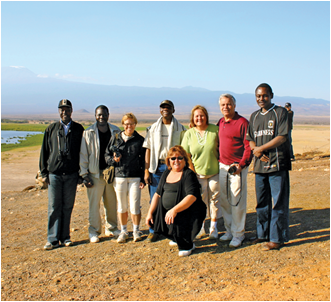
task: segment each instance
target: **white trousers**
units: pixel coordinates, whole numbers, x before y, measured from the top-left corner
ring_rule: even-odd
[[[140,210],[141,190],[139,187],[140,183],[140,178],[130,178],[114,177],[114,187],[118,203],[117,209],[118,213],[124,213],[128,212],[128,201],[130,204],[130,213],[136,215],[140,214]]]
[[[89,176],[92,180],[94,185],[90,188],[87,188],[87,194],[89,201],[89,234],[94,235],[100,235],[102,231],[102,225],[100,209],[100,205],[101,197],[103,200],[103,206],[105,214],[105,228],[111,230],[117,227],[117,206],[116,195],[114,189],[113,184],[107,184],[103,178],[103,174],[101,172],[99,178],[92,177],[94,176],[90,174]]]
[[[227,172],[230,166],[219,163],[219,172],[220,194],[221,206],[224,222],[225,228],[227,232],[232,234],[233,237],[239,237],[244,235],[245,229],[246,216],[247,200],[247,183],[248,167],[244,168],[239,175],[231,175]]]
[[[204,178],[200,178],[198,174],[198,180],[201,186],[202,190],[202,199],[206,205],[207,207],[207,216],[208,216],[212,219],[218,219],[222,217],[222,213],[220,203],[220,196],[219,175],[218,174],[211,176],[207,176]]]

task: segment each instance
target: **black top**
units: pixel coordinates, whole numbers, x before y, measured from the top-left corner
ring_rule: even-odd
[[[206,215],[206,206],[201,197],[200,189],[200,185],[196,175],[191,169],[184,168],[182,177],[179,183],[178,190],[176,195],[175,204],[179,203],[188,195],[192,195],[196,197],[195,202],[190,207],[183,211],[178,213],[174,220],[174,224],[167,225],[165,221],[165,216],[167,211],[163,205],[164,189],[167,177],[170,172],[168,169],[162,174],[156,193],[161,196],[161,201],[158,203],[157,208],[153,214],[154,227],[153,227],[155,232],[166,236],[176,234],[176,236],[185,237],[189,237],[193,240],[200,230]]]
[[[168,183],[166,182],[164,186],[164,191],[162,201],[163,205],[166,210],[170,210],[172,208],[176,205],[176,199],[177,193],[179,189],[180,181],[173,183]]]
[[[107,131],[103,133],[98,128],[99,139],[99,143],[100,147],[99,152],[99,169],[102,170],[108,167],[108,166],[105,160],[104,154],[108,144],[109,144],[111,137],[111,133],[109,127],[107,127]]]
[[[292,110],[288,110],[288,123],[289,131],[293,129],[293,120],[294,112]]]
[[[288,114],[286,109],[272,104],[272,107],[267,112],[263,113],[261,109],[256,111],[251,115],[246,138],[249,141],[254,141],[257,147],[267,143],[277,136],[286,136],[287,140],[281,145],[276,148],[270,149],[265,152],[269,158],[269,162],[263,162],[258,158],[254,156],[254,173],[268,173],[286,170],[291,170],[290,149],[290,144],[287,136],[288,134]]]
[[[71,174],[79,171],[79,156],[82,137],[84,129],[82,125],[73,121],[71,121],[70,127],[66,136],[62,123],[58,122],[52,123],[45,131],[42,145],[40,155],[39,167],[42,177],[47,177],[51,173],[59,175],[66,174]]]

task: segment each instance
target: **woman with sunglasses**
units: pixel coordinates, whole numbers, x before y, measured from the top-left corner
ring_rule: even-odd
[[[156,234],[161,234],[170,239],[170,246],[178,246],[179,250],[179,256],[189,256],[195,248],[193,241],[200,230],[206,214],[206,207],[201,198],[199,182],[194,172],[189,167],[189,160],[186,152],[181,146],[177,145],[169,150],[166,159],[166,164],[168,168],[162,175],[156,192],[153,197],[146,219],[146,225],[153,227]]]
[[[208,210],[208,215],[211,219],[209,234],[210,239],[218,239],[217,219],[221,218],[222,215],[220,205],[219,167],[218,158],[218,126],[209,123],[209,117],[206,108],[200,105],[196,105],[191,112],[190,124],[191,128],[185,134],[181,144],[188,154],[191,160],[190,168],[197,173],[197,176],[202,189],[202,198],[206,205]],[[197,240],[206,234],[204,224],[203,225],[197,237]]]
[[[142,136],[135,131],[137,120],[135,116],[131,113],[126,113],[122,119],[122,123],[124,130],[117,135],[112,137],[106,149],[105,158],[107,165],[115,167],[115,177],[113,183],[117,199],[117,209],[121,226],[121,232],[117,240],[118,243],[125,243],[128,238],[127,224],[128,218],[128,201],[130,204],[130,209],[133,226],[133,240],[134,242],[142,240],[142,233],[139,229],[139,226],[141,218],[140,199],[141,201],[141,189],[143,189],[145,185],[144,177],[145,157],[145,148],[142,147],[144,140]]]

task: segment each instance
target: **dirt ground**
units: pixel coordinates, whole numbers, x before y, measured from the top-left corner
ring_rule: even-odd
[[[318,154],[318,144],[311,145],[314,152],[309,152],[294,141],[294,152],[305,151],[304,155],[297,155],[290,174],[291,184],[290,217],[290,242],[278,251],[262,251],[262,245],[250,245],[247,238],[254,237],[256,223],[254,181],[254,175],[250,173],[248,179],[248,200],[246,230],[246,239],[239,249],[230,249],[227,244],[205,237],[195,242],[197,248],[190,257],[179,258],[177,248],[168,246],[168,240],[164,239],[154,243],[144,241],[134,243],[131,237],[126,244],[119,244],[114,240],[101,235],[101,242],[96,244],[88,243],[88,204],[85,187],[79,187],[72,216],[71,233],[75,245],[71,247],[63,247],[50,251],[44,251],[43,246],[46,242],[47,214],[47,190],[22,192],[23,188],[34,183],[33,178],[38,167],[39,147],[2,153],[1,224],[1,300],[125,300],[136,301],[175,300],[196,301],[217,300],[277,300],[298,301],[307,300],[330,301],[330,151],[324,150]],[[148,192],[146,187],[142,195],[142,217],[145,218],[148,208]],[[223,218],[218,221],[219,236],[224,233]],[[142,221],[141,226],[145,239],[147,235],[147,228]],[[299,137],[298,131],[293,137]],[[133,228],[129,223],[129,232]],[[313,136],[321,135],[316,132]]]

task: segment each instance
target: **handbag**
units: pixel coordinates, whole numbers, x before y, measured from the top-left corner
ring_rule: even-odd
[[[107,184],[111,184],[113,182],[115,174],[115,170],[114,166],[111,166],[107,167],[107,168],[103,170],[103,177]]]

